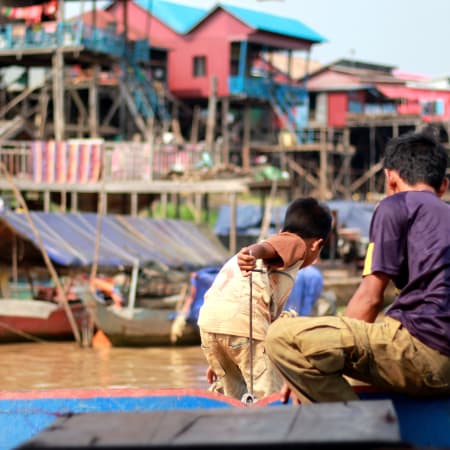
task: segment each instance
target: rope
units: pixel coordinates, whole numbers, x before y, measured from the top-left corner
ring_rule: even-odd
[[[20,336],[35,342],[41,343],[45,343],[48,342],[44,340],[31,335],[25,332],[19,330],[0,321],[0,327],[2,327]]]

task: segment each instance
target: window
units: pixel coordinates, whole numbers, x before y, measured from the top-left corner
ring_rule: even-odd
[[[421,114],[424,116],[434,116],[432,115],[442,116],[444,113],[444,101],[441,99],[436,99],[438,100],[433,100],[429,101],[427,100],[421,101]]]
[[[193,76],[196,77],[202,77],[206,76],[206,57],[204,56],[194,56],[193,61]]]

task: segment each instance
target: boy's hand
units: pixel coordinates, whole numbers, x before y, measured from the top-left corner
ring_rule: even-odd
[[[210,365],[206,372],[206,378],[208,383],[211,384],[217,381],[217,375]]]
[[[296,405],[300,405],[300,401],[299,400],[292,392],[290,388],[287,383],[284,383],[284,384],[280,393],[280,401],[284,404],[288,403],[289,399],[290,397],[291,399],[293,404]]]
[[[252,255],[250,250],[249,247],[244,247],[239,251],[237,256],[238,264],[244,276],[249,276],[251,272],[256,266],[256,258]]]

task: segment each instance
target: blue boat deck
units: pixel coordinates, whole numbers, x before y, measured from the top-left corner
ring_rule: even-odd
[[[114,448],[166,448],[181,447],[190,449],[219,448],[271,448],[282,445],[288,448],[310,448],[312,444],[318,448],[348,448],[356,445],[360,448],[391,448],[401,444],[399,429],[391,402],[384,400],[377,401],[306,405],[301,407],[275,406],[268,408],[249,407],[239,408],[208,407],[183,409],[178,407],[169,411],[87,413],[60,418],[56,423],[19,447],[20,449],[39,448],[89,448],[93,447]]]
[[[72,448],[86,448],[94,441],[97,446],[132,447],[142,446],[163,447],[188,444],[190,448],[200,447],[255,446],[261,447],[279,444],[285,446],[347,448],[351,446],[362,448],[402,447],[425,448],[450,448],[450,398],[420,400],[397,395],[389,395],[365,388],[358,391],[363,402],[317,404],[300,406],[281,405],[276,394],[250,405],[207,391],[195,389],[100,389],[0,392],[0,450],[9,450],[15,448],[68,448],[62,442],[70,442]]]

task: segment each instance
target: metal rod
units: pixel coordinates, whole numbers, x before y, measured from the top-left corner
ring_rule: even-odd
[[[250,370],[250,393],[253,397],[253,293],[252,272],[250,272],[249,280],[250,286],[250,291],[249,295],[250,299],[249,304],[249,342],[250,348],[249,347]]]

